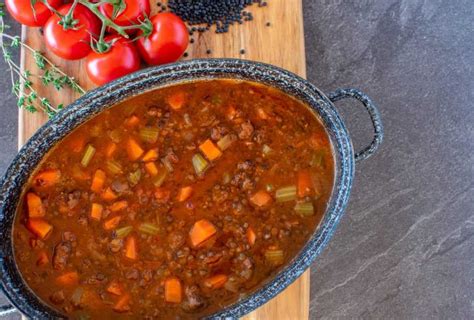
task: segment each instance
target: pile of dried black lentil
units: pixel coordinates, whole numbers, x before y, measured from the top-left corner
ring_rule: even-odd
[[[203,32],[209,30],[212,25],[216,25],[216,33],[224,33],[228,31],[230,25],[237,23],[242,24],[243,22],[253,20],[253,15],[249,12],[244,10],[248,5],[257,4],[262,7],[267,5],[267,1],[261,0],[168,0],[168,9],[179,16],[191,26],[200,26],[196,27],[192,27],[190,31],[191,36],[194,32]]]

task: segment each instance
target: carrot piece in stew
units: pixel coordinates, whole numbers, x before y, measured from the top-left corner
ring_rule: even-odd
[[[145,169],[151,176],[155,176],[158,175],[158,168],[154,162],[148,162],[144,164],[145,168]]]
[[[177,201],[182,202],[187,200],[192,195],[193,189],[191,186],[185,186],[187,187],[182,187],[179,191],[177,197]]]
[[[126,121],[126,125],[129,127],[133,127],[139,124],[140,120],[136,115],[133,115],[129,117]]]
[[[128,207],[128,202],[124,200],[120,201],[118,201],[109,206],[109,210],[113,212],[116,212],[124,209]]]
[[[217,231],[216,227],[209,221],[205,219],[203,219],[194,223],[194,224],[189,233],[191,243],[193,247],[197,247],[205,241],[212,237]]]
[[[107,158],[111,158],[113,156],[117,149],[117,145],[113,142],[112,142],[107,146],[106,151],[106,156]]]
[[[46,250],[45,252],[44,250],[39,253],[38,258],[36,262],[37,267],[38,266],[42,266],[45,265],[49,263],[49,259]]]
[[[111,281],[107,287],[106,291],[110,293],[115,295],[120,296],[123,294],[123,290],[122,287],[118,281],[114,280],[112,281]]]
[[[111,201],[117,199],[118,197],[113,190],[109,187],[102,193],[102,198],[107,201]]]
[[[312,195],[313,189],[313,184],[309,170],[305,169],[306,170],[300,170],[298,173],[298,184],[297,182],[298,196],[301,198]]]
[[[95,171],[92,181],[90,190],[96,193],[100,193],[101,192],[104,185],[106,179],[106,175],[105,172],[99,169]]]
[[[120,313],[127,312],[131,310],[130,303],[131,297],[129,294],[126,294],[122,295],[113,307],[113,310]]]
[[[100,204],[96,203],[92,203],[90,216],[91,216],[92,219],[99,221],[101,220],[103,210],[103,206]]]
[[[61,275],[56,278],[56,281],[58,284],[66,286],[77,285],[79,281],[79,276],[77,272],[73,271],[72,272],[68,272]]]
[[[158,160],[159,152],[158,154],[158,149],[151,149],[146,152],[142,159],[143,162],[149,162]]]
[[[26,224],[26,228],[31,232],[37,236],[42,239],[44,239],[49,235],[53,228],[53,226],[48,223],[48,222],[41,218],[31,218],[27,220]]]
[[[54,169],[50,169],[41,172],[35,176],[34,181],[35,185],[39,187],[50,187],[58,183],[60,179],[61,175],[61,174],[60,170]]]
[[[204,280],[204,286],[211,289],[218,289],[223,287],[226,283],[228,279],[228,276],[224,274],[218,274]]]
[[[144,151],[140,145],[132,138],[129,138],[127,142],[127,150],[129,157],[132,161],[136,161],[137,160],[143,155]]]
[[[182,300],[182,292],[181,283],[179,279],[175,277],[171,277],[167,279],[166,279],[164,283],[165,299],[166,302],[173,303],[180,303]]]
[[[256,238],[256,234],[252,227],[249,227],[246,232],[246,237],[248,242],[250,246],[253,246],[255,244]]]
[[[45,209],[42,202],[41,198],[37,195],[34,193],[30,192],[26,194],[28,195],[27,196],[28,216],[31,218],[37,218],[44,217],[46,213]]]
[[[111,230],[116,228],[120,222],[121,221],[121,217],[120,216],[116,216],[116,217],[111,218],[104,222],[103,226],[105,230]]]
[[[213,142],[209,139],[208,139],[202,143],[199,147],[201,151],[206,157],[208,160],[212,161],[218,158],[222,155],[222,153],[217,146],[215,146]]]
[[[170,106],[173,110],[177,110],[181,109],[184,105],[186,99],[186,95],[185,92],[181,91],[174,93],[168,97],[167,101]]]
[[[260,190],[250,197],[250,202],[256,206],[259,207],[264,207],[270,204],[272,201],[273,200],[269,193],[263,190]]]
[[[132,260],[136,260],[138,258],[138,254],[137,249],[136,240],[134,236],[128,236],[125,243],[125,257],[126,257]]]

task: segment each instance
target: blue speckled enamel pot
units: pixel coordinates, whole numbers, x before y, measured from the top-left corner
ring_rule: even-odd
[[[1,232],[0,249],[1,288],[12,304],[25,315],[33,319],[65,317],[41,302],[23,281],[15,263],[12,242],[12,228],[17,207],[23,187],[45,154],[62,139],[81,124],[108,108],[123,100],[146,91],[183,82],[205,79],[227,78],[249,80],[277,88],[309,105],[324,123],[333,145],[336,171],[335,183],[325,215],[310,239],[295,258],[272,279],[257,291],[211,316],[218,318],[237,318],[259,307],[283,290],[301,275],[311,264],[327,244],[335,230],[345,210],[349,197],[354,176],[354,162],[368,158],[380,145],[383,135],[382,125],[378,111],[368,97],[356,89],[340,89],[327,96],[310,83],[294,74],[270,65],[248,61],[227,59],[206,59],[182,62],[143,70],[125,77],[89,92],[66,108],[42,127],[38,131],[19,152],[6,172],[0,185],[0,226]],[[348,131],[332,102],[345,98],[355,98],[365,107],[371,117],[374,128],[374,138],[371,145],[355,155]]]

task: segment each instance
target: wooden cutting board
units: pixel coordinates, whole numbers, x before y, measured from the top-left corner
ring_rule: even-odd
[[[259,8],[255,5],[248,10],[254,14],[254,20],[249,23],[231,26],[227,34],[216,34],[212,31],[201,34],[195,33],[193,37],[195,41],[187,50],[189,56],[185,59],[215,57],[239,58],[260,61],[279,66],[305,77],[305,57],[302,6],[301,0],[268,0],[268,6]],[[244,318],[248,320],[253,319],[289,320],[308,319],[310,278],[309,270],[278,296]],[[75,77],[83,88],[90,89],[95,86],[88,81],[83,62],[67,62],[51,55],[46,52],[39,29],[22,27],[22,37],[25,42],[32,47],[46,53],[46,56],[68,74]],[[19,148],[23,145],[40,126],[47,121],[47,117],[39,113],[33,114],[19,110]],[[34,84],[39,93],[48,98],[55,106],[61,103],[67,105],[80,96],[68,90],[57,91],[51,88],[47,89],[39,85]],[[22,67],[35,73],[37,69],[32,55],[28,52],[22,51]],[[240,54],[242,49],[246,50],[244,54]],[[206,50],[212,50],[209,55]]]

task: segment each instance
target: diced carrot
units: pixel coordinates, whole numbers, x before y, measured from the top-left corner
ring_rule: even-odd
[[[96,220],[99,221],[101,220],[103,210],[103,206],[100,204],[96,203],[92,203],[91,210],[91,215],[90,213],[91,218]]]
[[[26,228],[31,232],[37,236],[42,239],[44,239],[49,235],[53,228],[53,226],[48,223],[48,222],[41,218],[31,218],[27,220],[26,224]]]
[[[217,231],[216,227],[210,222],[206,219],[202,219],[194,223],[194,224],[189,233],[191,243],[193,247],[197,247],[205,241],[212,237]]]
[[[73,166],[72,171],[72,177],[77,180],[84,181],[89,180],[90,178],[90,174],[87,172],[83,171],[82,167],[78,164],[77,164]]]
[[[102,198],[107,201],[111,201],[117,199],[118,197],[113,190],[109,187],[102,193]]]
[[[77,136],[73,139],[75,140],[71,140],[69,146],[70,144],[70,150],[75,153],[78,153],[82,151],[86,143],[85,138],[84,136]]]
[[[131,309],[130,305],[131,297],[129,294],[125,294],[123,295],[122,295],[113,307],[113,310],[117,312],[122,313],[130,311]]]
[[[234,106],[232,105],[231,105],[227,108],[226,112],[227,118],[231,120],[235,118],[237,112]]]
[[[209,139],[208,139],[202,143],[199,147],[201,151],[206,157],[208,160],[212,161],[220,157],[222,154],[221,150]]]
[[[50,169],[41,172],[35,176],[34,180],[34,184],[39,187],[50,187],[54,185],[59,182],[61,175],[61,174],[60,170],[54,169]]]
[[[115,295],[119,296],[123,294],[123,290],[122,287],[118,281],[114,280],[110,282],[106,290],[108,292]]]
[[[224,274],[218,274],[204,280],[204,286],[213,289],[218,289],[223,287],[227,281],[228,280],[228,276]]]
[[[148,162],[144,164],[145,168],[146,171],[152,176],[156,176],[158,173],[158,168],[154,162]]]
[[[111,142],[107,147],[106,150],[106,155],[109,159],[110,158],[113,156],[117,149],[117,145],[115,143]]]
[[[46,251],[41,251],[38,256],[36,263],[37,266],[41,266],[45,265],[49,263],[49,259],[47,254]]]
[[[126,125],[129,127],[133,127],[139,124],[140,120],[136,115],[133,115],[129,117],[126,121]]]
[[[136,161],[137,160],[143,155],[144,151],[141,147],[133,138],[129,138],[127,142],[127,150],[129,157],[132,161]]]
[[[261,108],[257,108],[257,114],[260,119],[265,120],[269,119],[269,117],[267,113],[263,110],[263,108],[259,107]]]
[[[37,195],[34,193],[30,192],[26,194],[28,195],[27,196],[28,216],[31,218],[37,218],[44,217],[46,213],[45,209],[42,202],[41,198]]]
[[[177,201],[181,202],[185,201],[192,195],[193,189],[191,186],[185,186],[187,187],[182,187],[179,191],[177,197]]]
[[[120,200],[122,201],[118,201],[109,206],[109,210],[113,212],[116,212],[124,209],[128,207],[128,202],[124,200]]]
[[[159,152],[158,154],[158,149],[149,149],[145,154],[142,159],[143,162],[149,162],[158,160]]]
[[[186,97],[186,95],[184,91],[180,91],[175,93],[168,97],[167,101],[170,106],[173,110],[177,110],[181,109],[184,105]]]
[[[182,290],[181,283],[179,279],[175,277],[170,277],[165,280],[164,285],[165,297],[165,301],[171,303],[180,303],[182,300]]]
[[[137,247],[136,244],[136,240],[134,236],[130,236],[126,239],[125,246],[125,257],[130,258],[128,259],[136,260],[138,257]]]
[[[253,246],[255,244],[256,238],[256,234],[253,229],[252,227],[248,227],[247,231],[246,232],[246,237],[248,242],[250,246]]]
[[[312,194],[314,189],[313,184],[309,170],[305,169],[306,170],[300,170],[298,173],[298,178],[297,187],[298,195],[300,198],[311,195]]]
[[[69,286],[70,285],[77,285],[79,282],[79,277],[77,272],[73,271],[72,272],[68,272],[61,275],[56,278],[56,282],[61,285]]]
[[[256,206],[259,207],[263,207],[268,205],[272,202],[272,198],[269,193],[263,190],[260,190],[250,197],[250,202]]]
[[[103,226],[105,230],[111,230],[116,228],[120,222],[121,221],[121,217],[120,216],[116,216],[116,217],[111,218],[104,222]]]
[[[102,170],[99,169],[95,171],[92,181],[91,186],[91,191],[96,192],[94,193],[99,193],[101,192],[105,182],[106,178],[106,173]]]
[[[169,200],[171,192],[169,191],[171,190],[161,187],[160,187],[156,189],[155,194],[155,198],[161,202],[166,202]]]

